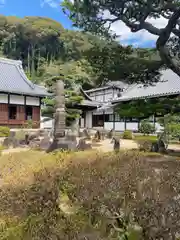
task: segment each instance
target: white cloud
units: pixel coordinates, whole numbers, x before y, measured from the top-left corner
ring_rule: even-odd
[[[111,30],[115,33],[120,36],[120,41],[122,41],[124,43],[128,42],[132,40],[135,40],[133,44],[133,45],[140,46],[148,41],[155,41],[157,38],[158,37],[154,35],[149,33],[148,31],[144,30],[139,31],[135,33],[131,32],[129,28],[121,21],[117,21],[111,25]],[[164,18],[162,17],[158,19],[154,19],[152,18],[147,21],[151,23],[155,26],[159,28],[163,28],[167,24],[167,20]],[[105,18],[114,18],[107,12],[105,12],[104,15]]]
[[[41,7],[45,7],[43,6],[46,5],[46,4],[50,6],[52,8],[58,8],[59,6],[59,0],[41,0]]]

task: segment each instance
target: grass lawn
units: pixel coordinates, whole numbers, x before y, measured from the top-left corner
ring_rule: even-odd
[[[156,142],[158,140],[157,136],[147,135],[135,135],[134,138],[136,140],[148,140]]]

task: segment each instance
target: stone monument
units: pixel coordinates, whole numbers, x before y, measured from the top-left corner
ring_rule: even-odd
[[[61,149],[62,150],[75,150],[76,148],[76,142],[66,138],[65,134],[66,122],[65,100],[64,84],[62,80],[58,80],[56,84],[56,105],[55,107],[56,109],[54,117],[54,126],[53,137],[53,141],[49,148],[48,148],[47,152],[51,152],[55,150]]]

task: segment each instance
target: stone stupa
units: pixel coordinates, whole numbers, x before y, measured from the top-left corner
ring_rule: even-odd
[[[54,126],[53,137],[53,141],[48,150],[47,151],[48,153],[59,149],[60,150],[75,150],[76,148],[76,141],[70,140],[70,139],[66,137],[66,118],[65,103],[65,99],[64,82],[61,80],[57,80],[56,85],[56,97],[55,102],[56,100],[55,108],[56,108],[54,116]]]

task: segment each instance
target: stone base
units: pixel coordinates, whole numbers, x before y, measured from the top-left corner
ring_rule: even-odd
[[[76,150],[76,143],[77,145],[76,141],[72,141],[65,139],[67,138],[63,138],[59,140],[54,140],[50,146],[47,150],[46,152],[48,153],[52,152],[56,150]]]

